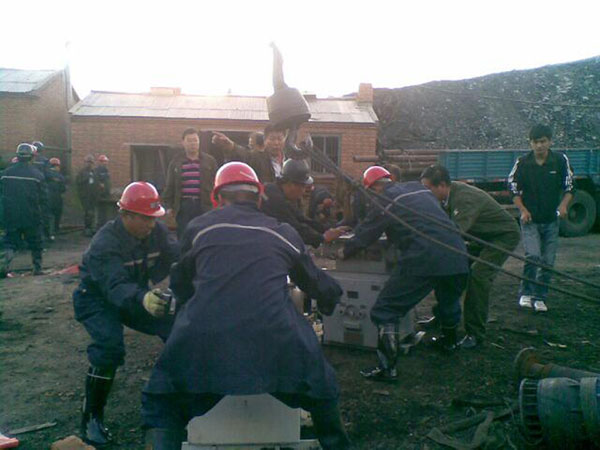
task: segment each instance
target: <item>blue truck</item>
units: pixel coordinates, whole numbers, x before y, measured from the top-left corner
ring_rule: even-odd
[[[492,194],[499,202],[510,206],[511,200],[507,185],[507,178],[518,157],[530,151],[529,149],[495,149],[493,150],[440,150],[438,156],[438,162],[448,168],[452,179],[467,182],[483,189]],[[552,149],[566,154],[573,168],[576,192],[570,204],[567,219],[561,220],[560,227],[561,236],[581,236],[587,234],[595,225],[600,227],[600,149],[595,147],[590,149]]]

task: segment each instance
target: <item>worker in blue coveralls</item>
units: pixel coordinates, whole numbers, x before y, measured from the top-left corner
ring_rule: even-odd
[[[205,414],[226,395],[244,395],[268,393],[292,408],[300,407],[311,412],[317,437],[324,449],[348,449],[350,444],[341,421],[338,405],[339,390],[332,367],[326,361],[312,327],[295,308],[288,291],[287,277],[314,299],[323,314],[331,314],[342,292],[338,283],[314,264],[297,232],[290,226],[264,214],[257,208],[263,189],[254,170],[243,162],[230,162],[221,167],[216,175],[212,198],[217,208],[191,221],[183,235],[181,258],[171,271],[171,288],[180,306],[172,332],[143,392],[142,413],[146,434],[146,450],[180,450],[185,427],[193,417]]]
[[[42,226],[44,218],[44,209],[47,202],[47,194],[44,175],[33,166],[34,147],[26,143],[20,143],[17,148],[17,162],[4,170],[0,177],[0,199],[3,203],[4,219],[6,234],[4,238],[5,252],[4,261],[0,261],[0,279],[8,275],[11,262],[21,242],[21,236],[25,237],[31,251],[33,267],[33,275],[42,275]]]
[[[446,353],[452,353],[457,347],[456,329],[461,319],[460,297],[466,285],[468,270],[468,258],[431,241],[409,229],[373,205],[365,220],[354,230],[354,235],[340,252],[341,258],[347,258],[375,242],[385,232],[389,241],[393,243],[399,251],[398,262],[372,308],[370,314],[371,320],[378,328],[378,366],[360,372],[365,378],[381,381],[395,381],[397,377],[396,366],[399,348],[399,322],[409,311],[433,290],[436,296],[443,334],[435,341],[436,347]],[[436,239],[462,252],[466,252],[465,244],[459,233],[432,193],[419,182],[396,183],[392,181],[390,172],[381,166],[372,166],[363,173],[363,185],[384,196],[386,200],[377,200],[394,214],[429,237]],[[398,202],[455,228],[456,233],[433,223],[430,219],[414,214],[391,201]]]
[[[115,220],[107,222],[95,235],[84,255],[80,268],[80,284],[73,294],[75,317],[86,329],[92,340],[87,350],[90,366],[86,377],[85,398],[82,411],[81,435],[87,442],[97,446],[108,444],[113,439],[103,423],[104,409],[117,368],[124,363],[123,325],[146,334],[159,336],[165,341],[172,325],[172,316],[168,314],[169,304],[158,289],[149,289],[149,282],[157,283],[166,278],[178,255],[176,243],[168,239],[168,229],[155,219],[165,214],[157,190],[148,182],[134,182],[127,186],[117,204],[120,208],[119,215]]]

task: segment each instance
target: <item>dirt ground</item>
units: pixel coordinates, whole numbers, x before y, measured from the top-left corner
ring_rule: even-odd
[[[359,370],[374,363],[374,352],[335,347],[325,347],[326,355],[336,369],[341,388],[341,410],[350,435],[358,449],[432,449],[443,448],[425,436],[431,429],[466,417],[480,411],[478,407],[452,406],[455,399],[484,400],[498,405],[490,409],[501,409],[519,394],[513,378],[512,361],[519,350],[530,345],[536,347],[542,360],[600,372],[600,304],[593,304],[554,293],[548,301],[550,311],[545,315],[519,309],[516,302],[517,284],[513,278],[500,274],[493,289],[488,344],[479,350],[462,350],[450,357],[437,354],[424,343],[399,362],[400,381],[394,385],[366,382],[359,376]],[[83,328],[73,318],[71,294],[78,280],[72,276],[49,274],[36,278],[23,273],[16,277],[0,281],[0,419],[0,431],[5,433],[22,427],[56,421],[56,427],[20,435],[20,449],[47,449],[53,441],[78,432],[85,372],[87,368],[86,349],[88,338]],[[106,411],[107,422],[118,442],[112,449],[142,449],[140,425],[140,393],[162,345],[158,339],[127,330],[126,334],[127,362],[118,372]],[[600,283],[600,235],[593,234],[582,238],[561,239],[557,268]],[[44,267],[49,273],[77,263],[89,240],[76,232],[59,235],[56,243],[44,254]],[[528,448],[519,434],[515,416],[492,424],[490,435],[494,437],[486,448]],[[599,298],[599,292],[564,281],[561,286]],[[20,253],[13,268],[24,269],[30,265],[29,253]],[[474,432],[473,428],[453,435],[466,442],[471,440]],[[515,260],[507,264],[507,268],[520,273],[521,263]],[[430,305],[419,306],[419,315],[427,315]]]

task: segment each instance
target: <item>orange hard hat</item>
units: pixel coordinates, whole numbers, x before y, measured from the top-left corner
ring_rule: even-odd
[[[391,180],[391,175],[389,171],[384,168],[380,166],[372,166],[365,170],[363,174],[363,184],[366,188],[370,188],[374,183],[384,178]]]
[[[241,190],[258,193],[261,196],[263,192],[263,186],[260,182],[254,170],[247,164],[235,161],[223,165],[216,173],[214,187],[211,194],[211,199],[214,207],[218,206],[217,196],[219,191],[226,186],[238,186],[237,190]]]
[[[53,157],[54,158],[50,158],[49,163],[50,165],[59,166],[61,165],[61,162],[59,158]]]
[[[152,217],[160,217],[165,214],[165,210],[161,205],[159,195],[155,187],[150,183],[138,181],[129,184],[125,189],[120,199],[117,203],[120,209]]]
[[[106,155],[102,154],[97,158],[98,161],[103,162],[108,162],[109,160],[109,159]]]

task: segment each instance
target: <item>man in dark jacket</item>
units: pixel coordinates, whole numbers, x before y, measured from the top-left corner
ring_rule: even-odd
[[[159,336],[165,341],[172,324],[172,316],[165,314],[169,305],[156,290],[150,290],[148,282],[158,283],[168,275],[171,265],[177,258],[177,245],[168,239],[168,231],[164,225],[156,222],[156,218],[164,214],[157,191],[151,184],[144,182],[135,182],[127,186],[118,204],[120,208],[119,217],[109,222],[97,232],[85,253],[80,268],[80,284],[73,294],[75,317],[86,329],[92,340],[87,350],[90,366],[87,374],[85,399],[82,412],[81,434],[86,441],[95,445],[104,445],[110,442],[111,438],[103,423],[104,409],[117,368],[124,363],[123,325],[144,333]]]
[[[53,241],[59,229],[63,207],[63,200],[62,196],[66,190],[64,176],[60,173],[61,161],[57,158],[52,158],[48,161],[50,167],[46,174],[48,190],[48,202],[50,214],[50,226],[51,230],[50,235],[50,240]]]
[[[281,176],[282,168],[284,161],[284,153],[285,141],[287,136],[286,131],[268,125],[264,131],[264,147],[252,147],[248,148],[238,145],[222,133],[217,132],[213,132],[212,143],[224,152],[226,160],[231,161],[243,161],[252,167],[263,184],[275,182]]]
[[[468,269],[468,258],[445,248],[416,233],[395,220],[373,205],[368,215],[354,231],[355,235],[346,244],[340,256],[347,258],[372,244],[385,232],[387,237],[399,250],[398,264],[383,288],[370,312],[371,321],[379,328],[379,335],[377,352],[379,363],[375,368],[361,372],[364,377],[384,381],[393,381],[397,379],[396,365],[399,347],[398,336],[398,322],[417,304],[434,289],[442,327],[442,335],[435,343],[444,352],[454,352],[457,343],[456,328],[461,318],[460,297],[466,284]],[[363,176],[363,185],[386,197],[388,202],[377,200],[415,229],[462,252],[466,252],[465,244],[458,232],[449,231],[391,202],[400,202],[408,207],[433,217],[451,227],[455,227],[430,191],[418,182],[393,183],[389,172],[381,166],[373,166],[366,170]]]
[[[192,219],[210,210],[211,208],[210,195],[217,167],[215,159],[207,153],[200,151],[200,142],[199,133],[196,129],[188,128],[183,132],[182,139],[184,154],[176,156],[169,164],[165,189],[163,193],[163,198],[167,208],[167,213],[175,217],[177,224],[177,237],[181,237],[186,226]]]
[[[261,208],[264,213],[273,217],[282,222],[290,224],[300,235],[305,243],[317,248],[324,242],[330,242],[336,239],[348,230],[348,227],[327,228],[315,220],[307,218],[298,206],[307,186],[313,184],[313,179],[309,174],[309,170],[305,161],[289,159],[285,162],[280,179],[275,183],[266,184],[264,199]]]
[[[181,259],[171,272],[171,286],[180,306],[171,334],[143,393],[142,414],[147,433],[147,445],[154,450],[179,449],[186,425],[193,417],[205,414],[226,395],[245,395],[269,393],[291,407],[301,407],[311,412],[317,436],[325,450],[348,449],[349,442],[344,430],[337,405],[339,390],[332,367],[326,361],[312,327],[295,308],[289,296],[287,277],[317,301],[324,314],[331,314],[342,292],[338,283],[314,265],[299,236],[291,227],[261,213],[257,207],[262,188],[254,171],[244,163],[232,162],[223,166],[216,175],[214,197],[220,207],[193,220],[183,235]]]
[[[84,214],[84,234],[89,237],[93,236],[94,232],[93,226],[95,210],[99,192],[97,178],[94,169],[94,157],[91,155],[87,155],[84,159],[84,165],[77,174],[75,183],[79,200],[81,204]]]
[[[17,147],[18,162],[4,170],[0,178],[0,191],[2,199],[6,231],[5,242],[5,255],[3,263],[0,268],[0,278],[6,277],[12,260],[23,234],[31,250],[33,266],[33,275],[42,275],[42,230],[44,210],[47,201],[44,176],[36,169],[31,164],[34,152],[34,148],[29,144],[23,143]]]
[[[519,208],[522,239],[525,254],[528,260],[524,263],[523,276],[546,284],[550,283],[552,276],[551,272],[538,266],[539,262],[551,267],[554,265],[559,242],[559,219],[567,216],[569,204],[573,198],[575,191],[573,172],[566,154],[551,151],[552,131],[548,125],[537,124],[530,131],[529,138],[531,151],[517,160],[507,180],[513,197],[513,203]],[[524,308],[532,308],[537,312],[546,312],[548,308],[546,302],[549,288],[522,280],[519,291],[519,305]]]
[[[97,159],[97,165],[94,170],[97,182],[98,196],[96,207],[96,229],[100,229],[105,224],[108,219],[110,212],[114,205],[111,201],[111,181],[108,166],[109,159],[106,155],[102,154]]]

